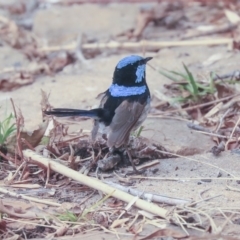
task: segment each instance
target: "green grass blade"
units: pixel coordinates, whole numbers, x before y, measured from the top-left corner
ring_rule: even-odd
[[[183,63],[184,68],[188,76],[188,80],[192,87],[194,96],[197,97],[199,93],[197,85],[195,80],[192,74],[188,69],[186,65]]]
[[[13,119],[13,115],[11,114],[1,122],[0,123],[0,144],[4,144],[4,143],[11,134],[16,130],[15,123],[13,124],[11,124],[11,120]]]
[[[144,129],[144,126],[140,126],[140,127],[137,132],[136,137],[140,137],[141,134],[143,129]]]
[[[194,90],[190,84],[186,84],[188,85],[185,85],[185,89],[193,96],[195,96]]]

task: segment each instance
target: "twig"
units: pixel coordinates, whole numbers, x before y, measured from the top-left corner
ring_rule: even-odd
[[[17,124],[17,115],[15,106],[12,98],[10,98],[10,99],[13,109],[16,122]]]
[[[199,31],[192,33],[189,34],[182,37],[181,39],[187,39],[195,37],[199,37],[204,36],[211,35],[219,33],[224,33],[230,31],[231,31],[237,27],[239,25],[235,23],[236,24],[227,24],[220,26],[214,27],[214,29],[212,29],[204,31]]]
[[[214,82],[215,81],[220,79],[221,80],[230,78],[230,80],[234,79],[239,80],[240,78],[240,72],[239,70],[235,70],[235,71],[221,75],[215,74],[215,76],[213,78]]]
[[[205,103],[197,105],[184,108],[180,109],[172,110],[164,112],[166,113],[170,113],[182,111],[190,110],[194,109],[208,106],[213,104],[216,103],[227,100],[240,95],[240,93],[236,93],[238,94],[234,94],[220,99],[215,100]]]
[[[235,125],[228,140],[225,145],[225,150],[229,149],[228,148],[228,145],[232,138],[235,131],[238,126],[238,125],[240,122],[240,118],[239,116],[238,120]]]
[[[139,42],[115,42],[115,41],[107,43],[90,43],[82,44],[82,49],[109,49],[124,48],[122,49],[131,48],[135,48],[152,47],[161,48],[165,47],[184,46],[189,46],[210,45],[232,44],[233,40],[230,38],[225,38],[221,39],[206,39],[202,40],[186,41],[165,41],[167,42],[161,41],[147,41],[143,40]],[[51,46],[39,48],[38,51],[47,52],[51,52],[63,50],[68,51],[75,50],[77,46],[77,43],[72,43],[72,44],[61,46]]]
[[[221,210],[222,209],[219,209],[222,214],[225,218],[226,220],[225,221],[219,229],[218,233],[222,232],[225,227],[226,227],[228,223],[233,224],[232,220],[231,220],[235,214],[236,213],[233,213],[229,216],[231,217],[227,217]]]
[[[240,192],[240,189],[232,187],[228,185],[225,187],[229,190],[233,191]]]
[[[96,189],[103,192],[107,194],[111,194],[112,196],[128,203],[131,202],[134,197],[133,196],[129,194],[116,189],[103,183],[97,179],[83,175],[56,162],[37,154],[34,152],[30,150],[24,150],[23,155],[28,158],[29,158],[30,162],[34,163],[38,165],[47,167],[48,166],[48,164],[51,169],[51,170],[55,171],[75,180],[80,182],[85,185],[91,188]],[[152,203],[150,203],[140,199],[139,199],[133,204],[137,207],[141,209],[159,216],[165,219],[167,218],[168,211],[165,209],[161,208],[156,205]]]
[[[191,122],[188,122],[187,125],[188,128],[202,132],[212,133],[209,129],[205,128],[202,126],[195,124]]]
[[[14,162],[12,158],[4,154],[0,151],[0,156],[10,162]]]
[[[169,178],[165,177],[151,177],[135,176],[130,176],[128,177],[129,181],[132,179],[146,179],[155,180],[172,181],[184,181],[201,180],[217,180],[222,181],[222,180],[226,181],[233,180],[232,178],[228,177],[230,178],[225,177],[221,178],[223,177],[210,177],[206,178],[200,177],[194,177],[190,178],[184,177],[186,178],[180,177],[182,178],[173,177]],[[236,177],[236,178],[233,179],[237,181],[240,181],[240,177]]]
[[[54,226],[53,224],[49,225],[46,225],[38,223],[27,221],[20,220],[6,217],[4,217],[4,219],[9,221],[18,222],[22,224],[32,225],[41,227],[46,228],[50,228],[57,229],[60,227],[58,226]]]
[[[199,131],[195,130],[196,133],[200,133],[211,136],[220,138],[229,139],[229,137],[227,136],[222,135],[211,132],[207,132]]]
[[[207,165],[220,170],[228,174],[234,178],[236,178],[236,176],[222,168],[219,167],[207,162],[201,162],[198,160],[188,157],[173,153],[168,152],[166,151],[160,150],[156,150],[156,152],[164,153],[172,155],[177,157],[181,157],[191,161],[194,161],[202,164]]]
[[[87,64],[85,63],[89,63],[88,62],[85,58],[82,52],[82,42],[83,34],[81,33],[79,33],[77,40],[76,52],[75,54],[79,62]]]
[[[227,115],[230,111],[230,108],[228,109],[227,110],[220,118],[220,120],[217,128],[215,132],[218,132],[221,127],[221,126],[223,123],[223,121]]]
[[[21,165],[19,166],[13,175],[9,181],[8,179],[8,184],[11,184],[18,173],[25,164],[26,166],[26,161],[22,161]]]
[[[10,191],[0,187],[0,192],[6,194],[7,194],[12,197],[19,198],[20,198],[31,201],[35,202],[49,205],[53,206],[57,206],[57,207],[61,206],[61,204],[45,200],[40,199],[27,196]]]
[[[146,200],[155,202],[160,203],[165,203],[171,205],[181,205],[186,204],[191,202],[191,200],[182,199],[178,198],[174,198],[161,195],[154,194],[150,193],[146,193],[139,190],[128,187],[123,186],[112,182],[107,181],[103,181],[107,184],[122,191],[129,193],[132,195],[137,196]]]

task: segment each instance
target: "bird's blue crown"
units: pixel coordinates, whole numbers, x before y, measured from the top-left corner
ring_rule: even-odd
[[[131,64],[131,65],[139,61],[143,60],[144,59],[140,56],[134,55],[130,55],[132,56],[128,56],[120,60],[117,65],[117,68],[120,69],[126,66]]]

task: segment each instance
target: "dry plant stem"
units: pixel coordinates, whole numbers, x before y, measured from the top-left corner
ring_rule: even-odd
[[[228,224],[233,224],[232,220],[231,220],[235,214],[236,213],[232,213],[229,218],[223,213],[222,213],[224,216],[226,220],[225,221],[219,229],[218,231],[219,235],[224,229],[227,225]]]
[[[233,191],[240,192],[240,189],[232,187],[228,185],[225,187],[229,190]]]
[[[228,145],[229,143],[232,139],[234,133],[240,121],[240,117],[239,116],[238,120],[235,125],[229,138],[225,145],[225,150],[229,149],[228,148]]]
[[[174,198],[165,196],[158,195],[141,191],[128,187],[123,186],[112,182],[107,181],[103,181],[107,184],[122,191],[129,193],[132,195],[137,196],[144,199],[148,201],[151,201],[159,203],[165,203],[170,205],[174,205],[187,204],[191,202],[191,200],[187,200],[178,198]]]
[[[187,39],[195,37],[199,37],[204,36],[211,35],[219,33],[224,33],[230,31],[234,29],[239,25],[237,24],[225,24],[227,25],[219,26],[218,26],[211,30],[205,31],[199,31],[195,33],[188,36],[183,36],[182,39]]]
[[[22,143],[25,143],[28,147],[30,149],[34,151],[35,151],[35,150],[28,141],[25,141],[27,140],[23,138],[21,139]]]
[[[217,137],[222,138],[228,139],[229,137],[222,135],[214,133],[211,131],[199,125],[194,124],[191,122],[189,123],[188,121],[187,125],[189,128],[195,130],[195,132],[196,132],[208,135]]]
[[[147,41],[143,40],[139,42],[122,42],[124,43],[119,42],[99,43],[90,43],[82,44],[82,49],[112,49],[121,48],[125,49],[130,48],[139,48],[143,49],[145,47],[152,47],[161,48],[165,47],[184,46],[191,46],[212,45],[219,45],[226,44],[228,45],[233,43],[233,40],[230,38],[225,38],[221,39],[212,39],[181,41]],[[59,46],[43,47],[38,49],[38,51],[48,52],[64,50],[67,51],[71,50],[75,50],[77,46],[77,43],[67,45],[63,46]]]
[[[0,192],[6,194],[10,195],[9,196],[21,199],[21,198],[27,200],[35,202],[44,204],[52,206],[56,206],[57,207],[61,206],[61,204],[45,200],[40,199],[27,196],[26,196],[22,194],[16,194],[16,193],[5,189],[0,187]]]
[[[8,184],[11,184],[16,176],[17,176],[18,173],[23,166],[27,164],[26,163],[25,161],[22,161],[21,165],[20,165],[13,175],[12,177],[8,182]]]
[[[221,138],[225,139],[229,139],[229,137],[223,135],[217,134],[211,132],[197,131],[195,130],[196,133],[201,133],[207,135]]]
[[[42,156],[41,156],[30,150],[24,150],[23,153],[26,158],[29,158],[30,161],[38,165],[44,165],[45,167],[50,166],[51,170],[55,171],[75,180],[85,185],[103,192],[121,200],[128,203],[132,201],[135,197],[129,194],[113,188],[103,183],[97,179],[86,176],[66,167],[60,164]],[[137,207],[148,212],[152,213],[165,219],[167,218],[167,210],[159,207],[156,205],[140,199],[139,199],[133,204]]]
[[[232,98],[240,95],[240,93],[239,93],[232,95],[219,99],[205,103],[193,106],[188,107],[181,109],[179,109],[167,111],[164,113],[170,113],[182,111],[190,110],[202,107],[208,106],[213,104],[216,103],[223,101],[228,100]]]
[[[9,221],[23,223],[21,224],[25,223],[23,224],[28,224],[32,225],[39,226],[46,228],[46,227],[49,228],[57,229],[60,227],[56,226],[52,225],[54,224],[48,225],[47,225],[36,223],[33,222],[20,220],[6,217],[4,217],[4,219]],[[26,237],[25,239],[27,239]]]
[[[205,180],[203,179],[210,180],[208,179],[213,180],[217,180],[221,181],[219,180],[229,181],[230,179],[230,182],[234,178],[218,178],[219,177],[209,178],[196,177],[194,178],[176,178],[172,177],[174,178],[158,177],[151,177],[135,176],[130,176],[127,178],[129,182],[132,179],[148,179],[155,180],[172,181],[178,181],[185,180],[183,181],[199,180]],[[240,177],[235,177],[234,180],[239,181],[240,181]]]
[[[17,127],[17,148],[18,146],[17,150],[19,151],[17,151],[21,158],[22,160],[23,158],[23,156],[21,144],[20,133],[21,135],[20,126],[20,118],[17,119],[17,125],[16,123]]]
[[[126,151],[130,162],[133,168],[134,173],[137,173],[141,174],[142,173],[138,170],[137,170],[136,166],[135,166],[130,152],[128,148],[127,147]]]
[[[19,153],[21,158],[23,159],[22,148],[21,150],[20,135],[20,118],[17,117],[17,115],[15,105],[12,98],[10,99],[11,101],[14,112],[16,123],[17,132],[16,137],[17,135],[17,141],[18,153]]]
[[[14,162],[11,158],[5,155],[0,151],[0,156],[8,161],[13,162]]]
[[[215,81],[220,79],[221,80],[225,79],[230,78],[231,80],[235,78],[238,79],[240,76],[240,72],[239,70],[235,70],[235,71],[221,75],[217,75],[213,77],[214,82]]]
[[[217,129],[216,128],[215,132],[218,132],[221,127],[223,123],[223,121],[227,115],[230,111],[232,109],[228,108],[230,109],[227,109],[225,113],[220,117],[220,119]]]
[[[199,131],[204,132],[211,133],[211,131],[209,129],[205,128],[202,126],[195,124],[191,122],[188,122],[187,125],[188,128]]]
[[[50,176],[50,167],[48,164],[47,169],[47,178],[45,183],[45,187],[49,185],[48,184]]]
[[[173,153],[168,152],[166,151],[160,150],[156,150],[156,152],[158,152],[172,155],[173,156],[184,158],[188,160],[197,162],[203,164],[207,165],[220,170],[228,174],[230,175],[228,176],[232,176],[234,179],[237,177],[235,176],[231,173],[222,168],[219,167],[209,163],[203,162],[198,161],[200,160],[196,160],[194,159],[189,157],[183,156]]]
[[[14,103],[12,98],[10,98],[10,99],[13,109],[16,122],[17,122],[17,115]]]

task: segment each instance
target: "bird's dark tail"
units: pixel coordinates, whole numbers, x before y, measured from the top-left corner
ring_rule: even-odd
[[[100,109],[84,110],[75,109],[59,108],[55,108],[53,109],[49,111],[47,111],[43,112],[47,115],[53,115],[57,117],[64,117],[75,116],[79,116],[93,118],[98,118],[100,117],[102,113],[100,112],[104,109]]]

